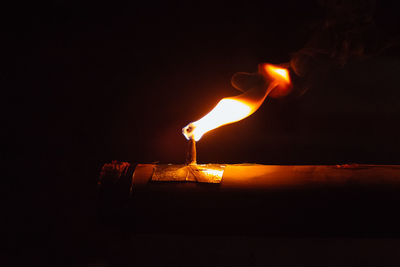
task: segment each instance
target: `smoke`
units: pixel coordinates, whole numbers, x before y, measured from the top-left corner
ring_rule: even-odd
[[[376,4],[376,0],[351,0],[347,1],[333,0],[319,0],[317,3],[325,14],[323,19],[313,23],[308,40],[303,47],[291,54],[289,62],[285,62],[277,65],[289,69],[293,84],[293,89],[290,95],[293,97],[301,96],[319,80],[324,80],[331,70],[344,68],[349,62],[362,61],[382,54],[391,47],[399,45],[398,39],[392,37],[388,38],[382,34],[375,21]],[[262,81],[262,77],[257,73],[247,73],[239,72],[232,76],[231,83],[233,87],[243,92],[259,85]],[[270,97],[282,97],[279,94],[275,96],[271,93]]]
[[[304,47],[293,53],[289,65],[294,77],[296,92],[299,95],[304,94],[312,84],[316,76],[324,76],[327,72],[333,68],[341,68],[351,61],[361,61],[380,54],[390,47],[398,44],[398,42],[391,41],[384,38],[378,28],[374,19],[374,15],[376,8],[376,0],[354,0],[350,1],[328,0],[321,0],[317,2],[325,12],[325,18],[317,23],[309,39],[304,46]]]
[[[290,64],[294,72],[301,77],[305,76],[316,67],[317,60],[329,60],[333,65],[342,66],[350,60],[363,58],[376,53],[379,47],[378,40],[378,31],[373,18],[375,7],[375,0],[346,1],[322,0],[318,2],[326,10],[326,16],[324,21],[318,23],[314,32],[309,40],[304,47],[293,54]]]

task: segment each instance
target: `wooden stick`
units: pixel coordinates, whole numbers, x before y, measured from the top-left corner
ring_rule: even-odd
[[[222,179],[219,183],[200,183],[192,180],[178,181],[161,181],[153,178],[157,170],[157,164],[144,164],[132,165],[117,162],[103,166],[100,183],[100,198],[99,207],[102,211],[101,215],[107,218],[113,223],[120,222],[139,233],[157,233],[239,235],[309,237],[399,237],[400,218],[397,211],[400,200],[400,165],[306,165],[292,166],[245,164],[226,164]],[[184,165],[177,165],[175,177],[180,177]],[[168,175],[174,177],[174,172],[170,169],[175,165],[169,165]],[[195,168],[196,165],[190,165],[186,168]],[[126,168],[134,170],[134,174]]]

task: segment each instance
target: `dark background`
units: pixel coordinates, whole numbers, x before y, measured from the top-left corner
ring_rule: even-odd
[[[183,163],[187,142],[180,132],[182,127],[204,115],[223,97],[239,94],[230,84],[230,78],[237,71],[255,72],[259,62],[281,63],[290,61],[293,53],[301,49],[326,22],[331,10],[326,3],[341,6],[341,1],[265,1],[246,3],[212,3],[194,2],[160,3],[156,2],[102,3],[95,1],[47,1],[38,3],[7,3],[1,9],[1,48],[0,81],[2,89],[3,139],[3,157],[7,166],[4,177],[7,200],[4,232],[7,236],[7,246],[13,259],[21,259],[55,265],[106,264],[120,248],[117,244],[129,244],[116,234],[100,232],[95,219],[96,181],[101,165],[114,159],[144,163],[152,162]],[[399,47],[395,45],[399,32],[398,7],[392,2],[377,2],[373,9],[375,30],[372,39],[364,42],[378,44],[360,59],[349,58],[344,64],[336,64],[334,58],[323,57],[311,72],[315,76],[302,79],[308,89],[301,97],[290,96],[283,99],[268,99],[258,111],[246,120],[218,129],[204,136],[198,144],[198,162],[286,164],[321,164],[360,163],[399,164],[399,89],[400,76]],[[166,238],[172,247],[178,247],[179,240]],[[260,247],[261,241],[246,239],[256,247]],[[160,235],[143,242],[160,242]],[[243,265],[250,265],[245,256]],[[304,241],[312,247],[314,241]],[[365,254],[361,247],[359,255]],[[327,247],[335,248],[332,242]]]

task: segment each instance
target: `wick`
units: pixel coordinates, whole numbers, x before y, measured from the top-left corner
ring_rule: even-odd
[[[187,153],[186,160],[186,164],[189,165],[195,165],[197,164],[196,159],[197,155],[196,154],[196,140],[195,142],[194,138],[190,138],[189,140]]]

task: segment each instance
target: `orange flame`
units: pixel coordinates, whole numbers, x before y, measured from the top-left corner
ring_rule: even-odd
[[[187,126],[182,129],[184,136],[188,139],[200,140],[205,133],[222,126],[239,121],[253,114],[261,105],[271,91],[282,90],[287,90],[290,86],[290,79],[288,69],[278,67],[270,64],[261,64],[259,70],[259,71],[266,79],[268,86],[262,86],[251,89],[240,95],[221,99],[218,103],[210,112],[200,119],[187,125]]]
[[[271,97],[276,98],[285,96],[290,93],[291,89],[291,82],[288,70],[284,68],[278,67],[271,64],[260,64],[259,68],[259,72],[268,80],[271,82],[271,86],[274,86],[269,95]]]

